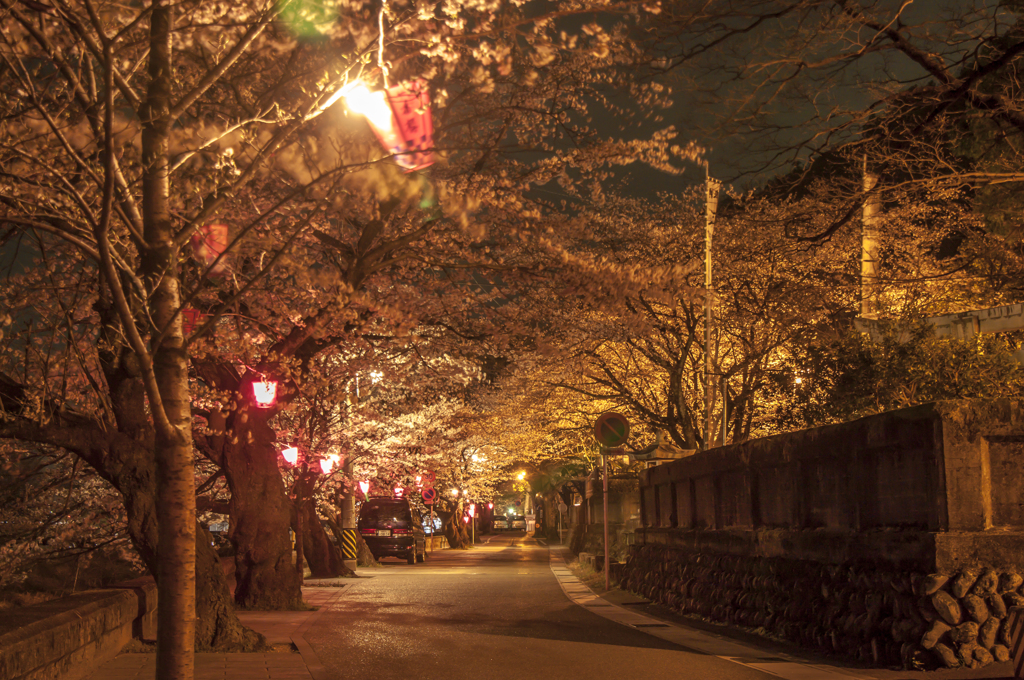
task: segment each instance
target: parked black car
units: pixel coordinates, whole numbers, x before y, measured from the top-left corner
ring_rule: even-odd
[[[421,516],[408,499],[402,498],[371,498],[364,502],[360,508],[357,526],[362,537],[376,559],[386,556],[405,557],[410,565],[424,561],[426,553],[425,546],[425,533],[423,529]]]

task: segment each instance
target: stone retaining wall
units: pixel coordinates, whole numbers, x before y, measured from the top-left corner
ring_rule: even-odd
[[[753,629],[832,654],[858,659],[879,666],[899,665],[906,668],[977,667],[1009,659],[1006,619],[1009,608],[1023,606],[1022,578],[1016,571],[967,570],[952,574],[929,574],[905,571],[886,564],[828,565],[801,560],[701,554],[657,545],[635,546],[629,561],[622,568],[620,586],[683,613]]]
[[[952,571],[975,564],[1024,569],[1024,403],[1013,401],[966,400],[936,403],[877,415],[838,425],[795,432],[714,449],[643,471],[640,486],[644,540],[702,551],[735,554],[791,557],[834,563],[881,557],[926,571]]]
[[[973,667],[1006,657],[1004,620],[1007,608],[1024,605],[1020,588],[1024,571],[1024,403],[1007,400],[969,400],[931,404],[874,416],[839,425],[796,432],[712,450],[643,471],[640,486],[644,525],[622,573],[624,587],[681,611],[770,633],[811,647],[881,665]]]
[[[131,583],[122,588],[89,591],[45,603],[6,612],[0,627],[0,680],[77,680],[117,654],[134,637],[155,637],[156,587],[153,583]]]

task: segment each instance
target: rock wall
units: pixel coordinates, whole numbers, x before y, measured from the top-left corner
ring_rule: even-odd
[[[639,595],[665,605],[678,612],[749,628],[829,653],[881,666],[899,665],[906,668],[977,667],[1009,659],[1006,619],[1009,608],[1024,606],[1021,574],[1011,572],[966,570],[953,574],[930,574],[903,571],[884,564],[827,565],[783,558],[751,558],[693,553],[657,545],[635,546],[622,572],[620,585]]]

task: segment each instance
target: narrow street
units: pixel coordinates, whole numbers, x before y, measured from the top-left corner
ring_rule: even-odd
[[[442,551],[429,556],[425,564],[413,566],[389,558],[380,568],[359,570],[363,577],[318,615],[304,636],[323,665],[324,677],[389,679],[444,678],[448,680],[514,679],[550,677],[600,679],[714,678],[724,680],[760,679],[777,676],[675,644],[607,619],[571,601],[562,590],[551,566],[565,567],[560,558],[550,562],[549,549],[519,534],[493,536],[471,551]]]

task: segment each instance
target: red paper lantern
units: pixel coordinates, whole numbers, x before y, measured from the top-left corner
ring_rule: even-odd
[[[340,461],[340,456],[337,454],[329,454],[326,458],[319,461],[320,466],[323,474],[330,474],[334,468]]]
[[[191,335],[201,321],[204,316],[202,313],[195,309],[190,307],[186,307],[181,310],[183,333],[186,335]]]
[[[271,408],[276,402],[277,388],[278,384],[277,381],[267,380],[253,382],[253,389],[255,402],[258,407],[263,408]]]
[[[228,227],[224,224],[215,223],[201,226],[192,236],[191,241],[194,257],[206,267],[211,267],[220,255],[226,250],[228,243]],[[221,274],[226,270],[227,258],[221,258],[219,262],[209,270],[209,275],[214,276]]]
[[[367,496],[371,484],[367,481],[360,481],[358,484],[359,487],[365,498]]]
[[[298,447],[289,447],[282,450],[281,454],[285,461],[292,465],[296,465],[298,458]]]
[[[475,504],[471,503],[468,507],[468,513],[470,517],[475,517],[475,514],[476,508]]]
[[[431,149],[433,145],[433,132],[429,92],[425,81],[418,80],[411,83],[388,88],[382,91],[370,92],[361,84],[350,87],[345,96],[349,109],[365,116],[383,148],[394,156],[394,160],[409,173],[432,165],[435,159]]]

